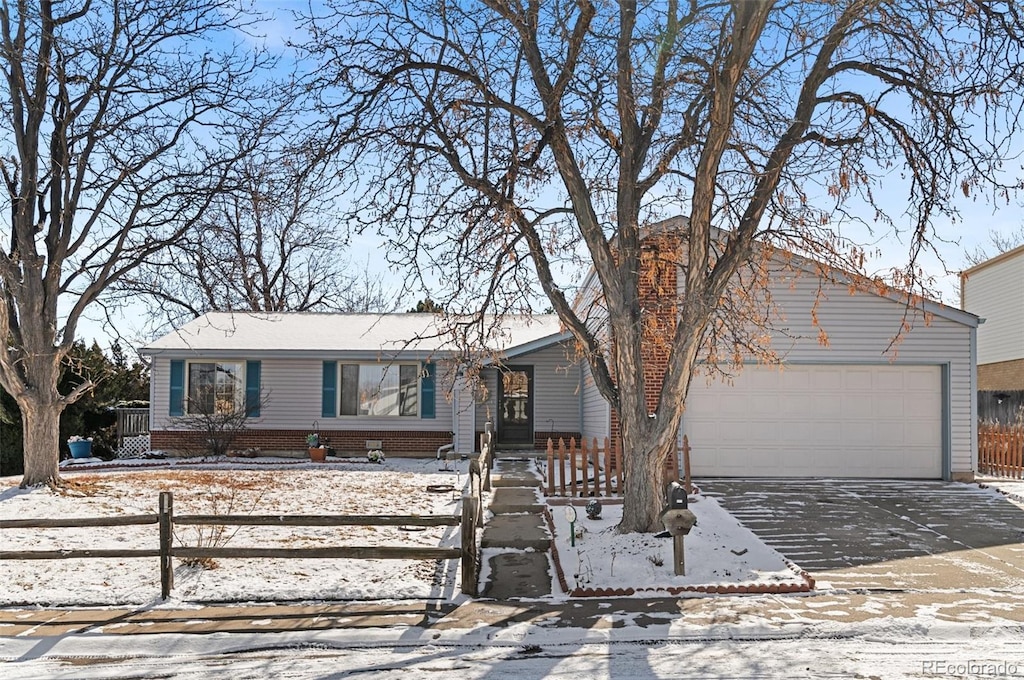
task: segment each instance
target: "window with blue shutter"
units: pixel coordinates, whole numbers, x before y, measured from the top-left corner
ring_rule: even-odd
[[[323,361],[322,386],[322,417],[335,417],[337,386],[337,362],[333,361]]]
[[[170,382],[169,405],[169,416],[184,416],[184,393],[185,371],[185,364],[184,360],[172,360],[170,363]]]
[[[261,365],[261,361],[246,361],[246,368],[245,409],[247,417],[256,417],[260,416],[260,395]]]
[[[433,419],[436,417],[435,412],[435,394],[436,390],[435,385],[436,380],[435,378],[436,368],[434,363],[430,362],[423,363],[423,371],[420,385],[421,395],[421,403],[420,412],[421,418],[428,419]]]

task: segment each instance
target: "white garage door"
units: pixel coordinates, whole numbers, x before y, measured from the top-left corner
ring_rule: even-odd
[[[941,374],[938,366],[868,366],[790,365],[783,368],[746,366],[730,386],[717,380],[708,385],[703,377],[694,378],[683,419],[683,433],[689,436],[693,474],[701,476],[770,476],[909,478],[940,478],[942,474]]]

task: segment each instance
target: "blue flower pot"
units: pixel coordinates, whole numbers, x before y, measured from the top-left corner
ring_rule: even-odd
[[[91,446],[92,442],[88,441],[78,441],[74,442],[67,442],[73,458],[91,458]]]

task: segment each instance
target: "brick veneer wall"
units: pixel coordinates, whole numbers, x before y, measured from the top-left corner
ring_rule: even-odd
[[[540,451],[546,450],[548,438],[552,438],[556,445],[559,438],[563,438],[568,444],[569,438],[575,438],[578,443],[581,437],[581,432],[565,431],[560,431],[550,432],[546,431],[544,432],[535,432],[533,450]],[[483,430],[475,431],[474,447],[474,451],[478,452],[480,439],[483,434]],[[498,448],[501,448],[499,444]]]
[[[1024,390],[1024,359],[978,365],[978,391],[1006,390],[1011,391]]]
[[[414,431],[406,432],[363,430],[334,430],[320,429],[320,435],[338,455],[361,455],[366,453],[365,440],[382,440],[385,455],[416,457],[436,455],[437,447],[452,443],[452,432],[434,431]],[[239,432],[231,448],[238,450],[255,447],[266,453],[281,453],[299,455],[307,455],[305,439],[310,430],[288,430],[249,429]],[[201,450],[204,437],[203,432],[163,431],[151,431],[151,448],[172,453]]]
[[[670,233],[649,236],[644,239],[642,246],[638,292],[642,312],[643,338],[641,353],[644,366],[645,403],[649,414],[656,410],[664,379],[678,315],[678,265],[681,260],[680,236]],[[610,436],[613,441],[621,441],[621,427],[617,411],[613,407],[610,417]]]

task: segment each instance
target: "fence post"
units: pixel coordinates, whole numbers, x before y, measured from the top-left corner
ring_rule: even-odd
[[[577,480],[576,453],[576,445],[575,438],[570,438],[568,452],[570,468],[571,484],[570,482],[571,492],[571,496],[575,497],[577,494],[577,489],[578,485]]]
[[[477,563],[475,525],[475,517],[477,513],[477,499],[471,495],[463,495],[463,500],[461,524],[462,572],[462,593],[473,597],[477,597]]]
[[[494,460],[494,427],[492,421],[487,421],[485,424],[485,433],[487,438],[488,450],[488,467],[493,470]]]
[[[613,461],[609,438],[605,437],[604,442],[605,478],[606,496],[610,497],[612,494],[611,482]]]
[[[590,494],[589,489],[588,473],[589,455],[587,448],[586,438],[581,436],[580,445],[580,449],[582,464],[582,493],[583,497],[589,497]]]
[[[474,516],[475,527],[483,527],[483,516],[481,495],[482,483],[482,475],[481,468],[483,467],[479,459],[471,459],[469,469],[470,482],[469,486],[470,490],[470,495],[474,498],[478,499],[477,507],[477,511]]]
[[[564,439],[559,438],[557,451],[558,451],[559,486],[561,496],[566,496],[566,478],[567,476],[565,466],[565,444]]]
[[[547,458],[547,468],[548,472],[547,477],[547,496],[554,496],[554,476],[555,472],[554,463],[554,455],[553,442],[551,438],[548,438],[546,450]]]
[[[691,467],[690,460],[690,446],[688,440],[688,436],[684,434],[682,447],[684,471],[684,484],[687,495],[692,493]]]
[[[173,494],[169,491],[162,491],[159,495],[158,513],[159,523],[159,538],[161,586],[161,596],[163,600],[167,599],[173,586],[172,542],[173,528]]]

